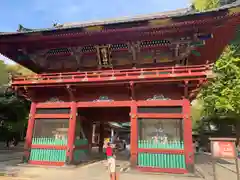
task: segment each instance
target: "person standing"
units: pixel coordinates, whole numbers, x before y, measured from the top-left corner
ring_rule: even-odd
[[[116,156],[114,154],[113,149],[110,143],[107,144],[106,152],[108,165],[108,169],[110,174],[110,180],[117,180],[116,177]]]

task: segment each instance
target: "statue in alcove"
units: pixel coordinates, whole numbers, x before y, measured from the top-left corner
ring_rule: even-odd
[[[101,50],[101,54],[103,65],[107,65],[108,63],[107,51],[106,48],[102,48]]]
[[[98,59],[99,67],[110,68],[112,67],[111,54],[110,50],[110,46],[97,46],[97,51]]]
[[[168,142],[168,138],[166,133],[164,132],[162,123],[160,122],[156,122],[156,124],[154,124],[155,132],[153,134],[152,138],[155,144],[156,143],[161,143],[166,144]]]

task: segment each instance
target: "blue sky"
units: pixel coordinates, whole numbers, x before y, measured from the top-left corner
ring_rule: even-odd
[[[184,8],[189,6],[191,0],[1,0],[0,9],[1,14],[0,23],[0,32],[16,31],[20,23],[25,27],[32,28],[43,28],[52,27],[53,23],[77,22],[86,21],[114,18],[125,16],[132,16],[142,14],[146,14],[166,11]],[[0,53],[0,59],[4,59],[6,62],[10,62],[5,58],[1,57]]]

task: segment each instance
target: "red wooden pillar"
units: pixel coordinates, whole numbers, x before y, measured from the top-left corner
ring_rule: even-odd
[[[184,99],[183,102],[183,108],[184,120],[183,118],[184,124],[184,143],[185,157],[186,167],[189,173],[190,172],[194,172],[194,153],[192,143],[192,124],[190,116],[191,114],[191,107],[190,103],[188,99]]]
[[[28,125],[26,135],[25,141],[24,154],[23,161],[26,162],[29,160],[30,152],[31,148],[32,140],[34,125],[36,109],[36,102],[32,102],[31,105],[29,116]]]
[[[130,140],[131,146],[130,150],[131,152],[131,156],[130,161],[131,165],[133,168],[137,166],[137,158],[138,142],[138,131],[137,114],[137,106],[135,101],[134,100],[131,106],[130,118],[131,122],[131,136]]]
[[[75,102],[71,102],[71,109],[69,122],[68,137],[67,152],[66,156],[67,154],[67,164],[71,164],[73,161],[74,146],[75,136],[76,127],[77,113],[77,103]]]

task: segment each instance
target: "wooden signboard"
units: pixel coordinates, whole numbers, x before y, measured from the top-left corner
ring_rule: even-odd
[[[217,159],[221,158],[226,159],[235,159],[236,168],[237,174],[237,180],[240,180],[239,175],[238,160],[236,148],[235,144],[236,140],[235,138],[210,138],[211,144],[211,151],[213,163],[213,170],[214,180],[217,180],[216,169]]]
[[[236,157],[236,153],[235,142],[231,141],[212,141],[212,145],[213,149],[212,149],[213,151],[212,152],[214,157],[219,158],[226,158],[235,159]]]

